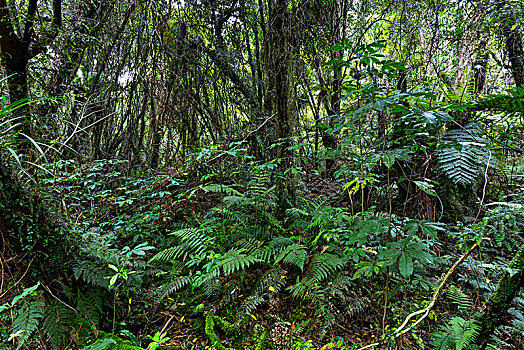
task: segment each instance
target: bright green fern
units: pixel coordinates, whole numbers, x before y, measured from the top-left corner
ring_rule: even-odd
[[[456,184],[467,185],[477,182],[481,178],[487,166],[493,166],[494,162],[488,149],[488,141],[482,137],[482,132],[476,124],[470,124],[463,129],[453,129],[446,132],[439,147],[438,156],[438,161],[439,169],[451,180]]]

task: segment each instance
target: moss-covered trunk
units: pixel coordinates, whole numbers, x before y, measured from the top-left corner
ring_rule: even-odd
[[[274,90],[274,105],[276,118],[274,120],[274,126],[279,144],[276,149],[277,151],[277,157],[280,161],[279,169],[280,171],[276,186],[276,190],[279,203],[280,215],[282,217],[285,209],[294,206],[296,196],[294,179],[290,171],[293,164],[293,151],[289,148],[292,146],[293,126],[293,118],[290,108],[290,68],[291,64],[290,57],[290,32],[291,25],[290,18],[290,14],[285,0],[269,0],[269,23],[271,23],[269,34],[268,50],[270,73],[270,85],[273,92]]]
[[[476,340],[481,349],[485,349],[488,343],[489,338],[497,326],[501,325],[513,300],[524,283],[524,244],[510,263],[509,268],[499,282],[496,290],[485,304],[483,309],[480,314],[476,319],[477,323],[480,327],[479,331],[479,335]]]

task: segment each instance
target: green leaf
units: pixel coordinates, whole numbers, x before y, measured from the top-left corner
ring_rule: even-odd
[[[383,161],[387,168],[390,169],[394,165],[395,161],[395,157],[393,154],[389,153],[385,153],[383,159]]]
[[[427,194],[432,196],[436,196],[437,195],[434,189],[434,185],[425,181],[413,181],[418,188]]]
[[[405,278],[407,278],[412,275],[413,271],[413,261],[411,257],[409,256],[404,252],[400,255],[399,262],[399,268],[401,275]]]
[[[379,253],[378,257],[382,259],[383,258],[387,258],[391,259],[395,261],[398,256],[400,255],[400,251],[396,249],[387,249]]]
[[[29,136],[23,133],[20,133],[20,135],[21,135],[28,139],[35,147],[42,156],[47,164],[47,162],[48,162],[45,154],[41,148],[35,140]]]
[[[28,295],[32,293],[38,288],[39,284],[38,282],[37,284],[31,287],[26,288],[20,295],[14,297],[12,302],[11,303],[11,307],[14,306],[17,301],[24,298]]]
[[[115,274],[110,280],[110,284],[111,286],[115,284],[117,280],[118,276],[118,274]]]
[[[379,100],[375,102],[373,106],[373,109],[380,112],[384,111],[384,110],[388,103],[384,100]]]
[[[460,111],[464,111],[473,106],[472,104],[455,104],[448,106],[447,109],[451,110]]]

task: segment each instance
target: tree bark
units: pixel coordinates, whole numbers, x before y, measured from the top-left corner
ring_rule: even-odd
[[[287,6],[287,0],[269,0],[269,34],[268,51],[269,62],[268,66],[269,70],[269,77],[271,90],[274,91],[274,106],[276,117],[274,121],[274,125],[276,132],[276,137],[279,143],[277,147],[277,156],[280,160],[280,164],[279,168],[280,172],[277,182],[276,190],[279,203],[279,207],[282,212],[293,205],[295,201],[295,190],[293,178],[289,172],[292,166],[293,160],[293,153],[289,148],[292,144],[292,134],[293,122],[292,115],[289,108],[289,81],[290,57],[291,53],[289,49],[290,41],[290,15]]]
[[[53,0],[53,25],[57,28],[61,28],[62,24],[62,0]]]
[[[502,31],[505,41],[505,47],[511,66],[511,72],[517,87],[524,87],[524,51],[522,43],[522,39],[517,29],[512,29],[516,22],[515,16],[510,9],[504,9],[504,6],[509,4],[506,0],[497,5],[497,10],[499,17],[499,21],[502,26]]]
[[[474,90],[475,94],[479,94],[483,92],[485,84],[486,78],[486,74],[488,59],[488,54],[484,52],[486,49],[486,42],[482,41],[479,48],[478,55],[473,64],[474,76],[473,80],[474,86]]]
[[[28,49],[31,41],[33,22],[37,0],[31,0],[29,3],[28,14],[23,37],[21,39],[15,32],[11,19],[8,6],[5,0],[0,0],[0,45],[1,57],[8,80],[8,86],[10,102],[14,103],[28,98],[27,73],[27,67],[30,57]],[[21,122],[20,132],[21,132],[31,137],[31,119],[28,115],[28,110],[27,105],[13,110],[13,117],[18,118],[18,122]],[[23,151],[26,147],[23,147],[19,150]]]

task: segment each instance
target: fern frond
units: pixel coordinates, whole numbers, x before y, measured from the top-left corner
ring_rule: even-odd
[[[501,335],[502,336],[506,334],[501,334],[500,330],[495,330],[493,335],[491,337],[490,341],[486,347],[486,349],[493,350],[504,350],[515,349],[517,348],[513,345],[501,339]]]
[[[42,324],[41,328],[45,334],[52,349],[56,350],[60,350],[61,345],[67,334],[67,327],[74,322],[76,315],[73,311],[57,301],[51,300],[49,304],[44,311]]]
[[[302,270],[303,270],[307,257],[307,247],[301,244],[294,243],[288,246],[279,254],[275,260],[275,264],[278,264],[280,262],[296,266]]]
[[[271,177],[269,172],[265,171],[261,171],[254,174],[251,178],[247,185],[248,192],[247,192],[250,197],[255,198],[261,198],[265,197],[272,188],[268,185],[271,181]]]
[[[255,284],[255,287],[251,295],[246,298],[242,303],[240,309],[245,313],[251,313],[260,305],[266,301],[266,296],[271,295],[274,293],[278,293],[285,284],[285,280],[282,278],[284,271],[277,269],[272,269],[267,271],[259,278]]]
[[[220,289],[222,285],[221,280],[213,276],[206,276],[207,278],[202,280],[198,286],[203,292],[206,297],[209,298],[216,294]]]
[[[222,258],[209,269],[208,272],[197,277],[192,280],[192,286],[195,288],[201,288],[207,296],[210,296],[219,289],[221,284],[220,277],[224,275],[230,275],[246,269],[254,264],[263,261],[254,254],[248,255],[238,250],[232,249],[222,256]]]
[[[474,105],[472,109],[482,111],[495,111],[508,113],[524,113],[524,89],[520,87],[509,90],[509,95],[507,94],[491,95],[485,98],[478,100]]]
[[[226,196],[223,198],[223,202],[227,207],[240,206],[244,204],[246,204],[250,202],[250,199],[249,199],[244,196]]]
[[[162,287],[159,292],[159,297],[158,302],[162,300],[166,297],[171,295],[181,290],[185,287],[191,283],[191,276],[178,276]]]
[[[255,310],[262,304],[265,302],[265,298],[263,296],[254,294],[247,297],[242,303],[240,309],[243,313],[251,313]]]
[[[287,222],[290,222],[289,228],[292,229],[303,228],[305,229],[308,225],[308,221],[306,220],[309,216],[309,213],[301,209],[297,208],[291,208],[286,210],[287,219]]]
[[[456,286],[452,285],[448,290],[448,295],[451,300],[456,304],[459,309],[460,310],[464,311],[465,310],[472,310],[474,306],[472,301],[470,297],[463,292],[458,288]]]
[[[291,287],[292,296],[296,298],[299,297],[310,300],[315,307],[315,314],[323,318],[325,326],[330,327],[336,323],[336,319],[333,305],[329,301],[329,297],[321,286],[317,284],[313,285],[308,285],[304,283],[300,283]]]
[[[261,247],[263,243],[259,240],[252,238],[250,239],[241,239],[236,242],[236,246],[237,246],[242,250],[249,254],[253,253]]]
[[[84,293],[79,290],[77,294],[77,309],[80,315],[81,315],[90,323],[96,327],[98,327],[100,323],[100,317],[102,313],[103,293],[101,289],[92,287],[94,288],[90,288]]]
[[[435,350],[450,350],[454,348],[455,341],[452,334],[451,326],[446,325],[440,329],[442,330],[432,333],[431,348]]]
[[[81,280],[89,284],[103,288],[107,288],[109,284],[109,279],[106,279],[109,275],[107,271],[103,268],[93,262],[88,260],[79,261],[73,269],[74,275],[77,280]]]
[[[162,261],[168,261],[174,259],[182,258],[184,259],[190,254],[200,255],[206,251],[208,244],[208,237],[203,231],[195,229],[183,229],[175,231],[169,234],[179,238],[181,243],[181,244],[165,249],[159,252],[152,257],[149,262]]]
[[[181,256],[184,252],[185,247],[181,245],[177,245],[177,246],[170,247],[163,250],[154,255],[149,261],[149,263],[152,263],[156,261],[163,261],[161,262],[169,261],[175,259],[176,256]]]
[[[267,263],[269,263],[285,249],[289,245],[293,244],[293,240],[291,238],[279,236],[270,241],[268,245],[260,248],[254,254],[262,260]]]
[[[476,182],[481,176],[490,158],[490,154],[486,147],[488,143],[482,136],[482,132],[476,124],[470,124],[463,129],[455,129],[447,131],[443,138],[443,140],[439,146],[438,157],[439,169],[450,179],[457,184],[466,185]],[[488,165],[493,166],[493,160]]]
[[[43,315],[44,303],[38,300],[35,300],[30,302],[25,303],[17,312],[12,325],[12,333],[19,335],[17,338],[17,345],[16,350],[20,349],[31,337],[31,336],[38,326],[39,322]]]
[[[336,271],[341,269],[347,264],[347,259],[339,257],[333,254],[325,253],[326,254],[319,255],[311,259],[302,282],[303,283],[310,286],[318,283],[323,280],[328,278],[332,274]]]
[[[435,349],[444,350],[452,349],[461,350],[473,350],[472,344],[479,334],[480,326],[473,320],[466,320],[461,317],[453,317],[449,322],[449,323],[442,327],[441,330],[433,334],[433,338],[432,343]]]
[[[219,193],[223,193],[228,195],[230,196],[234,195],[235,196],[242,196],[242,193],[235,189],[230,186],[221,184],[211,184],[201,187],[205,192]]]
[[[263,260],[254,255],[247,255],[240,251],[234,249],[227,252],[216,266],[217,269],[222,269],[223,273],[227,275],[246,269],[252,265],[258,262],[262,262]]]
[[[116,341],[112,339],[107,338],[102,340],[98,340],[95,342],[82,348],[81,350],[104,350],[109,349],[111,345],[116,344]]]
[[[105,264],[111,263],[109,264],[119,265],[122,258],[122,256],[117,249],[108,247],[104,244],[102,240],[96,240],[86,245],[82,250],[82,252],[85,256],[94,260],[103,262]]]
[[[450,322],[453,328],[455,336],[456,342],[456,350],[470,349],[469,345],[474,341],[479,334],[478,330],[480,329],[480,326],[475,323],[474,320],[465,320],[459,317],[454,317]]]

